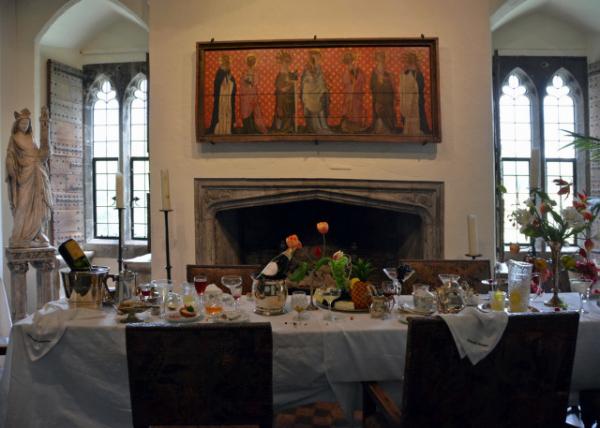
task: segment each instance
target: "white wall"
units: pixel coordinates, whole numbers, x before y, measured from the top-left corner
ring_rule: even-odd
[[[45,82],[45,60],[50,52],[46,51],[46,56],[42,57],[38,42],[43,32],[65,8],[75,4],[79,0],[0,0],[0,23],[1,65],[0,129],[3,133],[0,139],[0,171],[3,178],[3,168],[9,133],[13,120],[12,112],[27,106],[33,113],[36,138],[39,134],[38,118],[41,105],[46,101]],[[3,249],[6,245],[12,229],[12,216],[9,209],[6,187],[2,179],[0,183],[1,217],[0,247]],[[143,22],[147,17],[147,6],[144,0],[108,0],[116,5],[126,7],[129,14],[136,14]],[[2,262],[5,283],[9,284],[9,270]],[[63,58],[74,58],[76,54],[63,52]],[[33,289],[29,289],[31,299],[36,298]],[[90,63],[98,59],[92,57]],[[0,260],[3,261],[3,253]],[[28,309],[32,309],[31,303]]]
[[[498,50],[500,55],[539,55],[586,56],[588,48],[588,37],[585,31],[553,16],[540,11],[536,11],[511,21],[494,31],[492,37],[493,50]]]
[[[490,258],[494,255],[494,227],[491,96],[491,39],[489,27],[489,4],[480,0],[455,0],[451,2],[432,0],[321,1],[307,0],[301,4],[269,0],[208,0],[204,1],[180,0],[175,8],[171,2],[149,0],[151,103],[150,109],[151,192],[160,196],[159,171],[164,168],[170,169],[173,208],[171,248],[174,280],[178,282],[184,279],[185,265],[195,261],[193,187],[193,177],[245,177],[254,178],[299,177],[445,181],[445,257],[462,259],[467,249],[466,217],[469,212],[479,217],[480,245],[485,257]],[[199,145],[194,141],[195,42],[211,40],[306,39],[316,34],[321,38],[386,37],[414,37],[422,34],[439,37],[440,53],[442,144],[423,146],[417,145],[339,143],[325,144],[286,143]],[[162,276],[165,262],[162,221],[152,223],[153,250],[153,276]],[[158,219],[160,198],[153,197],[152,209]]]

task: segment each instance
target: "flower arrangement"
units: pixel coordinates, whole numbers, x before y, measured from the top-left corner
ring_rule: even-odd
[[[597,216],[597,209],[592,210],[589,205],[588,197],[583,193],[575,193],[572,206],[566,207],[559,213],[557,209],[557,203],[549,197],[547,193],[539,189],[532,189],[530,198],[525,202],[526,208],[517,209],[512,214],[513,223],[520,226],[520,232],[531,238],[542,238],[550,248],[554,281],[553,291],[554,295],[547,305],[561,308],[564,304],[558,297],[558,271],[560,260],[560,253],[563,246],[567,243],[569,239],[589,230],[590,226]],[[554,183],[559,187],[558,196],[565,199],[571,192],[571,184],[561,179],[555,179]]]
[[[316,260],[301,262],[297,268],[288,278],[294,282],[300,282],[306,277],[320,270],[323,266],[328,265],[332,276],[336,284],[336,287],[342,290],[347,290],[348,286],[348,282],[351,270],[351,259],[341,251],[337,251],[330,257],[326,256],[326,235],[329,230],[329,224],[323,221],[317,223],[316,227],[318,231],[323,237],[323,247],[315,247],[313,252]]]

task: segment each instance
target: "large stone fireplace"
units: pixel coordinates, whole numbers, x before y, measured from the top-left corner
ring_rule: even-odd
[[[316,222],[326,220],[331,224],[327,237],[328,248],[342,249],[350,254],[369,258],[379,265],[393,265],[399,260],[407,258],[443,258],[443,182],[316,179],[195,179],[195,228],[196,260],[197,264],[263,264],[284,247],[283,238],[292,233],[298,234],[306,248],[323,244],[315,226]]]

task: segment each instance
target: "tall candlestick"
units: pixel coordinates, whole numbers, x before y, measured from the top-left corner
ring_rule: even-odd
[[[124,208],[124,200],[123,181],[123,177],[122,173],[117,173],[115,177],[116,200],[116,208]]]
[[[161,188],[162,206],[162,210],[171,210],[170,192],[169,183],[169,170],[161,170]]]
[[[475,255],[479,254],[478,241],[477,222],[477,218],[475,214],[470,214],[467,216],[468,234],[468,255]]]

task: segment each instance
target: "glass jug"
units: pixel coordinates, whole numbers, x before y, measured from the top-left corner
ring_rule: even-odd
[[[511,312],[526,312],[528,308],[531,286],[531,281],[533,265],[530,263],[511,260],[508,263],[508,284],[509,306]]]
[[[413,303],[414,307],[417,311],[424,312],[431,312],[434,310],[435,300],[435,295],[429,289],[429,285],[423,284],[414,284],[413,287]]]
[[[438,312],[443,313],[455,313],[459,312],[464,308],[465,304],[464,290],[459,283],[460,276],[452,274],[439,274],[438,276],[443,285],[437,289]]]

